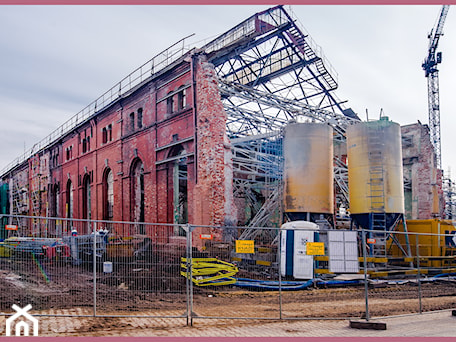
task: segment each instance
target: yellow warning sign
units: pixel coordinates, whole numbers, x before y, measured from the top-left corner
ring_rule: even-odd
[[[254,240],[236,240],[235,249],[236,249],[236,253],[247,253],[254,254]]]
[[[306,254],[309,255],[323,255],[325,254],[324,249],[324,243],[322,242],[307,242],[306,245]]]

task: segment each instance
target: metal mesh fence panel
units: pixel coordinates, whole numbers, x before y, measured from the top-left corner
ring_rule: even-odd
[[[65,242],[71,234],[70,224],[67,220],[30,217],[10,218],[7,237],[0,245],[0,269],[2,273],[1,281],[3,290],[1,294],[1,311],[10,312],[12,304],[23,306],[31,304],[34,310],[57,310],[78,307],[86,314],[90,314],[93,307],[92,295],[93,291],[93,276],[90,270],[76,266],[71,263],[71,253],[70,246]]]
[[[247,228],[194,227],[192,235],[193,242],[192,257],[193,311],[198,317],[243,318],[280,318],[278,283],[277,249],[273,243],[277,229],[258,229],[256,238],[243,239],[243,234]]]
[[[12,313],[12,304],[24,307],[31,303],[35,312],[54,315],[129,316],[167,317],[187,319],[187,323],[195,318],[296,319],[319,319],[366,318],[415,313],[453,308],[456,304],[456,246],[453,230],[438,229],[438,233],[407,231],[338,230],[308,229],[296,227],[292,229],[237,227],[220,227],[46,218],[7,215],[6,239],[0,243],[0,280],[2,288],[0,306],[2,313]]]
[[[364,282],[359,267],[358,235],[356,232],[317,230],[311,230],[294,228],[289,230],[282,230],[280,244],[282,283],[282,304],[283,318],[335,318],[358,317],[364,312],[364,291],[363,286]]]
[[[368,298],[369,306],[369,317],[416,313],[453,308],[456,302],[456,291],[454,287],[454,267],[455,257],[448,254],[445,245],[445,238],[450,235],[441,234],[394,231],[380,233],[376,232],[374,237],[370,231],[366,231],[366,248],[368,256],[376,247],[375,242],[382,241],[385,256],[368,257],[366,265],[369,278]]]
[[[10,230],[7,239],[0,245],[0,270],[3,274],[2,281],[7,291],[2,292],[1,309],[10,313],[12,304],[23,305],[31,304],[34,310],[59,313],[64,312],[57,310],[72,309],[82,315],[133,315],[165,317],[187,317],[188,296],[185,278],[180,276],[180,258],[186,254],[186,232],[181,226],[138,223],[26,217],[16,218],[14,228]]]
[[[98,266],[96,276],[96,300],[97,314],[104,315],[144,315],[162,317],[179,317],[186,316],[187,308],[186,279],[180,276],[180,267],[181,259],[186,253],[186,243],[185,230],[180,226],[116,222],[112,223],[107,222],[110,226],[102,261]]]

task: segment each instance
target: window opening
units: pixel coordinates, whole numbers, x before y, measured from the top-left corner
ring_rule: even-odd
[[[108,135],[107,130],[108,129],[104,128],[102,130],[102,142],[103,144],[107,143],[108,139]]]
[[[66,218],[73,218],[73,186],[71,180],[68,180],[66,187],[66,197],[65,210]],[[72,225],[71,221],[66,221],[67,227],[67,231],[71,231],[72,229]]]
[[[142,128],[143,124],[143,109],[141,108],[138,109],[137,124],[138,128]]]
[[[88,174],[87,173],[84,177],[83,182],[83,212],[83,219],[88,219],[90,220],[92,216],[91,213],[91,195],[90,178]],[[90,233],[90,227],[88,223],[87,228],[87,233]]]
[[[188,223],[188,205],[187,176],[187,161],[186,157],[182,157],[173,162],[173,223],[178,224],[183,224]],[[170,157],[175,156],[184,156],[186,153],[185,149],[181,146],[178,146],[170,155]],[[184,236],[185,232],[181,226],[175,226],[174,231],[175,235]]]
[[[178,94],[178,109],[181,110],[185,108],[186,106],[186,89],[182,89]]]
[[[130,131],[134,131],[135,127],[134,120],[134,112],[133,112],[131,113],[130,114]]]
[[[134,222],[145,222],[145,207],[144,203],[145,199],[144,186],[144,167],[142,161],[138,158],[133,165],[131,176],[131,185],[132,189],[131,194],[132,194],[131,203],[131,215]],[[141,234],[145,234],[145,228],[143,224],[137,224],[136,227],[137,233]]]
[[[109,169],[105,172],[104,183],[104,216],[104,220],[112,220],[113,218],[114,195],[113,186],[113,173],[111,169]]]
[[[168,114],[172,114],[174,111],[174,101],[173,96],[169,96],[167,99],[167,112]]]

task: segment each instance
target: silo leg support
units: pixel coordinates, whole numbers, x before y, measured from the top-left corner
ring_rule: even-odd
[[[407,247],[407,251],[408,255],[406,256],[411,257],[412,255],[411,250],[408,233],[408,229],[407,228],[405,216],[402,213],[402,220],[405,234],[405,238]],[[414,268],[413,263],[413,262],[410,262],[410,267]]]

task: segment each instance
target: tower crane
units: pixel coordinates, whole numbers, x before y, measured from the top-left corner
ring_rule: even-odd
[[[440,36],[442,36],[444,23],[449,9],[449,5],[443,5],[439,17],[436,27],[432,29],[428,36],[429,42],[428,54],[422,65],[427,79],[428,89],[428,100],[429,118],[430,138],[435,150],[437,167],[438,169],[442,169],[441,160],[441,148],[440,125],[440,112],[439,89],[438,73],[437,64],[441,63],[442,59],[442,52],[436,52]]]

